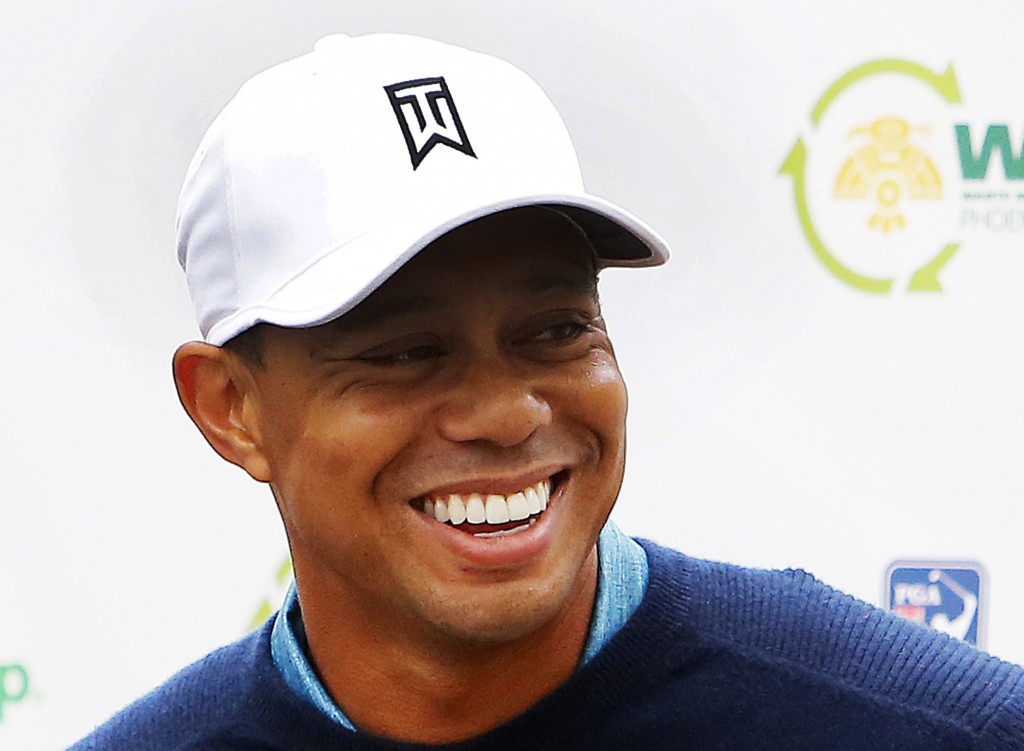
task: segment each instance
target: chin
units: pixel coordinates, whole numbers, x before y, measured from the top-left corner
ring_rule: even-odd
[[[441,594],[428,608],[427,620],[450,638],[483,646],[519,641],[553,625],[565,617],[581,595],[585,597],[589,577],[581,576],[582,571],[566,572],[545,582],[512,582],[490,586],[486,592],[450,592]]]

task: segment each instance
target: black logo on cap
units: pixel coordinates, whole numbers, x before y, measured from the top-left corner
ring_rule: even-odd
[[[452,96],[443,77],[412,80],[394,84],[384,87],[399,122],[410,156],[415,171],[428,153],[438,144],[444,144],[471,157],[477,158],[467,137]]]

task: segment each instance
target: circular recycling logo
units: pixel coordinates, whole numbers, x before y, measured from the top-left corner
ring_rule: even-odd
[[[962,94],[951,64],[942,74],[907,60],[888,59],[870,62],[847,71],[826,89],[812,108],[807,132],[796,140],[779,171],[792,180],[793,198],[801,229],[812,252],[835,278],[863,292],[884,294],[899,290],[914,292],[940,292],[940,275],[960,248],[956,218],[962,197],[956,187],[960,157],[953,129]]]

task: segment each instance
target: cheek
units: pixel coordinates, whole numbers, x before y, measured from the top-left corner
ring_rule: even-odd
[[[408,440],[415,423],[405,410],[376,403],[358,404],[348,398],[334,402],[313,403],[300,415],[289,415],[291,424],[277,431],[272,450],[273,484],[284,512],[293,517],[366,511],[373,503],[378,481]]]
[[[580,526],[580,539],[592,540],[597,536],[617,498],[624,474],[625,462],[625,425],[627,406],[627,390],[614,358],[603,356],[588,363],[583,388],[578,388],[576,398],[571,401],[574,421],[584,429],[595,446],[591,461],[581,465],[575,475],[576,488],[588,502],[578,506],[582,509],[576,522]]]
[[[376,492],[379,477],[395,451],[385,438],[388,434],[376,421],[352,417],[347,420],[347,430],[322,414],[318,419],[310,420],[301,432],[297,432],[280,465],[274,492],[297,566],[300,559],[308,572],[314,560],[317,566],[365,571],[367,566],[375,557],[386,527],[380,520],[387,508]]]
[[[558,404],[565,425],[572,425],[581,432],[579,438],[592,446],[592,451],[589,471],[578,474],[579,479],[594,485],[594,492],[606,492],[597,488],[621,482],[625,457],[625,428],[627,405],[627,394],[625,384],[613,356],[605,352],[596,352],[570,373],[565,374]]]
[[[625,423],[628,401],[626,386],[615,360],[612,356],[604,355],[592,360],[586,374],[586,399],[590,422],[604,433],[615,436],[620,443],[624,437]]]

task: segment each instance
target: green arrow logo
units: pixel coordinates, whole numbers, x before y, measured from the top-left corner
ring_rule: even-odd
[[[950,104],[962,103],[959,87],[951,64],[941,76],[914,62],[896,59],[884,59],[866,63],[847,72],[830,86],[814,106],[811,116],[811,121],[814,126],[818,125],[824,113],[840,94],[854,84],[867,78],[882,74],[898,74],[905,75],[918,79],[934,90]]]
[[[816,229],[807,204],[806,185],[807,147],[799,137],[780,167],[780,174],[789,175],[793,181],[794,199],[801,228],[811,249],[827,269],[841,281],[865,292],[883,294],[890,292],[894,283],[893,278],[875,278],[860,274],[847,267],[832,254]],[[845,73],[828,88],[815,104],[811,113],[812,126],[817,127],[825,113],[833,103],[845,90],[861,81],[877,75],[895,74],[913,77],[937,92],[947,103],[956,104],[963,102],[952,64],[940,75],[914,62],[896,59],[883,59],[861,65]],[[944,246],[938,254],[914,273],[908,286],[909,291],[941,291],[938,274],[959,248],[958,244],[952,243]]]
[[[780,169],[780,174],[790,174],[794,181],[795,201],[800,224],[805,236],[813,251],[831,273],[848,284],[864,291],[883,294],[889,292],[893,283],[893,279],[878,279],[861,275],[849,269],[834,257],[819,236],[813,224],[807,204],[805,180],[806,147],[799,138]]]

